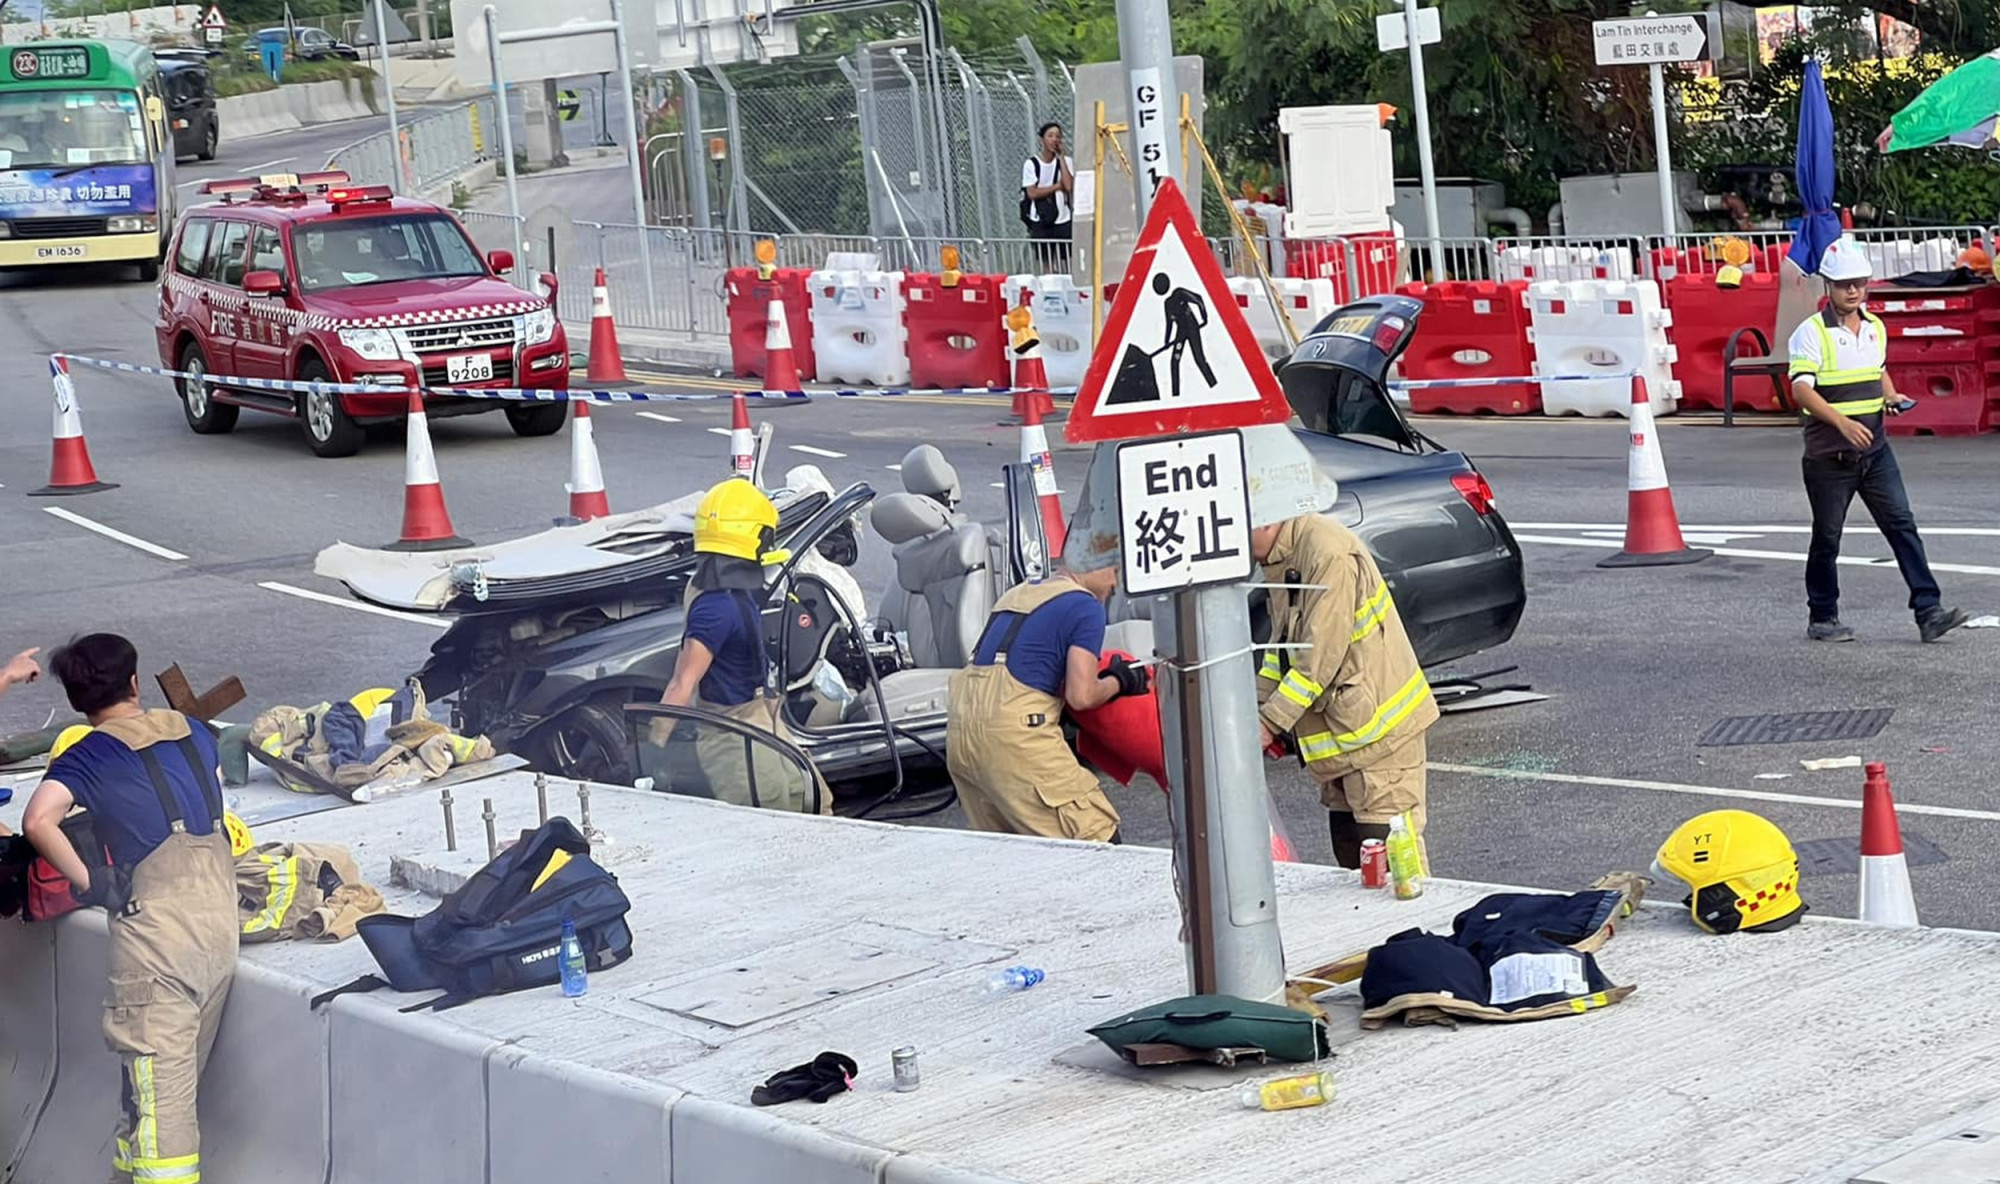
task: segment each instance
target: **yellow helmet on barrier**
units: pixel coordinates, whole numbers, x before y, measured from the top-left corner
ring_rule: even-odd
[[[52,762],[85,736],[92,732],[93,728],[85,723],[67,727],[60,733],[49,751],[48,759]]]
[[[1798,857],[1784,832],[1762,816],[1742,810],[1717,810],[1694,817],[1675,830],[1659,850],[1653,870],[1686,883],[1693,921],[1701,928],[1717,934],[1780,929],[1795,923],[1807,908],[1799,892]]]
[[[750,481],[740,478],[729,478],[714,486],[703,498],[696,508],[693,536],[695,552],[721,555],[757,562],[765,560],[775,545],[778,512],[769,498]]]

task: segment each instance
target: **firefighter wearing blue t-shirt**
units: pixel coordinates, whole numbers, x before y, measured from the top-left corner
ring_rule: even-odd
[[[1101,652],[1106,626],[1105,602],[1117,586],[1116,567],[1084,573],[1062,573],[1045,580],[1017,585],[1000,597],[976,647],[972,664],[954,673],[948,690],[947,763],[969,823],[978,830],[1096,841],[1116,841],[1120,819],[1096,776],[1081,766],[1065,740],[1061,720],[1064,705],[1087,711],[1124,693],[1143,694],[1150,683],[1146,669],[1120,658],[1100,675]]]
[[[803,776],[800,765],[808,766],[781,715],[782,697],[769,689],[770,662],[761,626],[765,563],[782,562],[786,555],[774,549],[778,514],[771,500],[748,480],[733,477],[713,487],[697,506],[693,533],[695,551],[704,557],[690,584],[684,638],[662,702],[670,706],[699,707],[770,733],[800,758],[789,762],[770,743],[751,744],[747,762],[743,740],[723,727],[700,727],[694,749],[713,798],[735,804],[804,812],[831,812],[831,798],[816,776]]]
[[[110,911],[109,991],[103,1032],[120,1061],[122,1084],[112,1179],[160,1184],[197,1184],[201,1177],[196,1091],[200,1070],[212,1046],[238,958],[237,888],[217,769],[217,747],[207,731],[175,711],[146,711],[138,704],[137,653],[126,638],[92,633],[55,652],[49,666],[93,729],[54,759],[27,808],[23,829],[41,855],[73,883],[79,898]],[[97,839],[108,849],[110,866],[94,875],[60,826],[77,804],[89,809]]]

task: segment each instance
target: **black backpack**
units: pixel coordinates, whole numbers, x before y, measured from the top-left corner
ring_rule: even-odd
[[[441,990],[445,993],[401,1010],[444,1010],[480,997],[554,984],[560,980],[560,946],[563,921],[574,921],[589,972],[601,971],[630,959],[634,938],[625,918],[631,904],[614,876],[589,858],[590,844],[567,819],[556,817],[523,836],[423,917],[380,915],[359,921],[358,933],[382,970],[314,998],[314,1008],[339,995],[388,987],[399,992]]]

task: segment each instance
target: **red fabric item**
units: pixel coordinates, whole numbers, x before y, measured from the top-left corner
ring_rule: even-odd
[[[1136,772],[1144,772],[1164,788],[1166,783],[1163,744],[1156,701],[1151,688],[1142,696],[1121,696],[1088,711],[1065,708],[1078,728],[1077,747],[1078,754],[1122,785],[1128,785]],[[1132,654],[1108,650],[1101,658],[1100,673],[1106,670],[1114,656],[1133,661]]]

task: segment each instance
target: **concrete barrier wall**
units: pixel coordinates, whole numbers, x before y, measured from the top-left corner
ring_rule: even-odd
[[[221,139],[234,141],[310,125],[371,117],[384,104],[380,80],[374,80],[375,105],[371,106],[367,92],[369,80],[349,79],[283,86],[277,89],[220,99],[217,104]]]
[[[315,1014],[308,1001],[323,986],[248,962],[240,966],[201,1088],[204,1177],[262,1184],[654,1184],[738,1184],[750,1180],[808,1184],[1005,1184],[807,1126],[784,1113],[701,1097],[534,1053],[435,1016],[400,1014],[389,998],[343,997]],[[0,1091],[0,1181],[17,1184],[87,1181],[107,1177],[119,1094],[116,1061],[102,1040],[102,1006],[109,967],[105,915],[92,909],[46,925],[0,924],[0,1055],[10,1067]]]
[[[7,1178],[24,1152],[29,1138],[47,1103],[56,1072],[56,989],[55,934],[53,926],[0,923],[0,1052],[4,1052],[5,1074],[0,1077],[0,1179]]]

